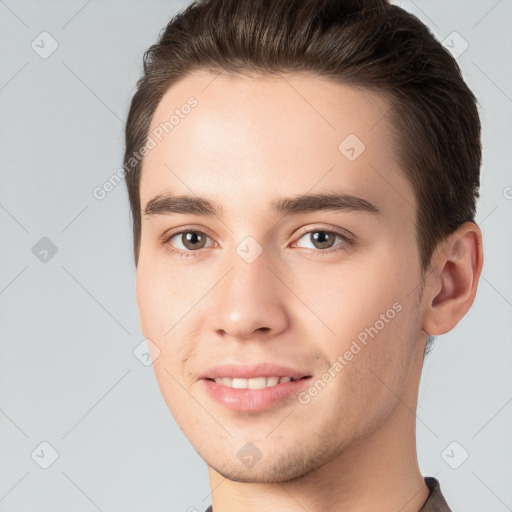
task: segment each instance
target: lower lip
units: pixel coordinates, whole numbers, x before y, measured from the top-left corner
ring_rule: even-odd
[[[295,395],[308,384],[311,378],[310,377],[286,383],[281,383],[274,386],[256,390],[250,389],[240,389],[228,387],[210,380],[202,379],[203,385],[207,393],[215,400],[230,409],[239,411],[252,412],[259,412],[271,408]]]

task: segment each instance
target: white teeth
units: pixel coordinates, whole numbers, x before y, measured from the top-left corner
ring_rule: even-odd
[[[247,379],[239,378],[233,378],[232,381],[231,387],[239,389],[242,389],[247,388]]]
[[[216,382],[226,386],[231,387],[232,379],[228,377],[225,377],[221,378],[215,379]]]
[[[291,382],[292,378],[288,376],[280,377],[273,376],[271,377],[259,377],[246,379],[244,378],[240,378],[220,377],[215,379],[215,382],[222,385],[238,389],[251,389],[256,390],[274,386],[278,384]]]
[[[267,380],[267,387],[269,387],[277,385],[279,380],[279,377],[268,377]]]
[[[258,378],[253,378],[247,379],[247,388],[250,389],[262,389],[266,387],[267,387],[267,381],[266,377],[256,377]]]

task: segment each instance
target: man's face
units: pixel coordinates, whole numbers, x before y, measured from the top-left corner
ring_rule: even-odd
[[[307,75],[286,75],[282,78],[230,77],[195,73],[167,90],[152,119],[150,133],[164,123],[193,96],[198,102],[193,109],[181,109],[180,119],[145,157],[140,185],[142,225],[136,288],[142,333],[149,339],[159,386],[172,415],[201,457],[214,469],[233,480],[260,482],[286,481],[315,469],[386,426],[400,400],[412,403],[422,357],[421,315],[418,306],[421,276],[415,233],[415,201],[411,186],[398,164],[386,114],[390,106],[381,96]],[[255,390],[234,389],[211,368],[221,365],[252,366],[262,363],[281,365],[309,378],[290,383],[256,379],[250,385],[271,387]],[[187,212],[182,201],[174,212],[145,214],[146,204],[156,196],[166,194],[202,197],[223,207],[217,214],[205,215],[198,210]],[[328,202],[281,202],[282,210],[272,207],[279,200],[321,194],[345,194],[340,208],[322,208]],[[283,376],[283,371],[260,367],[260,377]],[[244,386],[246,382],[237,380],[230,385]]]

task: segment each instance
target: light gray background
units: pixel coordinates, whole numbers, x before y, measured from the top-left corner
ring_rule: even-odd
[[[154,41],[171,16],[185,5],[186,1],[0,1],[0,221],[1,225],[0,324],[0,512],[187,511],[191,506],[202,512],[210,502],[206,467],[174,422],[162,398],[151,366],[144,366],[132,351],[142,342],[134,291],[134,269],[127,197],[124,182],[100,201],[91,194],[122,165],[124,122],[136,81],[140,74],[143,51]],[[455,31],[470,45],[458,59],[466,79],[480,101],[484,151],[478,219],[484,233],[485,264],[475,305],[454,331],[440,338],[426,364],[421,384],[417,426],[419,459],[423,474],[437,477],[453,510],[499,512],[512,510],[512,291],[511,248],[512,192],[511,158],[512,71],[511,0],[463,1],[402,0],[402,6],[418,16],[442,41]],[[45,60],[31,48],[32,41],[39,42],[45,30],[58,42],[58,49]],[[59,251],[43,263],[31,249],[43,237],[49,238]],[[51,450],[41,442],[48,442],[59,454],[48,470],[38,465],[51,462]],[[462,49],[463,41],[455,35],[454,49]],[[467,450],[469,458],[456,469],[449,467],[460,464]]]

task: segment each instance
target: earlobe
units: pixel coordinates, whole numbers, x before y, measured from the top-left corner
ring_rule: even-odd
[[[473,303],[483,263],[483,256],[482,237],[480,229],[475,223],[467,222],[462,225],[443,242],[433,255],[432,267],[433,271],[427,278],[424,300],[423,330],[429,334],[434,336],[443,334],[452,330],[467,312]]]

